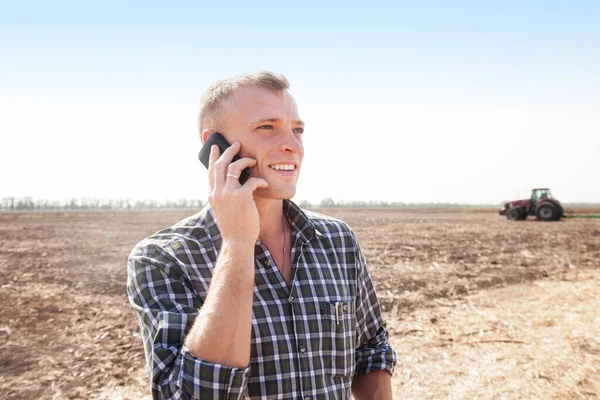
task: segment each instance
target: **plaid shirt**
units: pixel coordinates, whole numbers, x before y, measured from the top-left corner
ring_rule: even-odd
[[[250,365],[245,368],[234,368],[205,361],[196,357],[183,345],[184,339],[206,298],[222,239],[210,206],[191,217],[140,242],[129,256],[127,290],[131,304],[138,313],[154,399],[238,399],[246,397],[254,399],[349,399],[353,376],[386,369],[391,375],[396,362],[395,353],[388,343],[388,334],[366,263],[355,236],[344,222],[320,214],[304,211],[290,201],[284,201],[284,210],[293,232],[292,262],[293,280],[289,288],[266,247],[258,241],[255,247],[255,287],[254,292]]]

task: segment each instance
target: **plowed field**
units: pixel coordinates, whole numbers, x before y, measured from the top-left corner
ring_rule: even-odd
[[[353,210],[329,209],[324,212],[347,221],[356,231],[373,275],[399,361],[393,379],[395,398],[598,398],[600,389],[600,219],[571,219],[553,223],[508,221],[489,210]],[[128,304],[125,292],[127,253],[144,237],[193,213],[193,211],[0,213],[0,399],[52,399],[73,398],[134,399],[150,397],[137,319]]]

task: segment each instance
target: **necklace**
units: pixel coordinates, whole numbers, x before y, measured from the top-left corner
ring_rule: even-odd
[[[284,213],[282,213],[282,221],[283,239],[283,253],[285,257],[286,249],[287,251],[286,240],[285,223],[284,217]]]

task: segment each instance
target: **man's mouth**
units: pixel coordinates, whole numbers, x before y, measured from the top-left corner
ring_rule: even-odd
[[[295,171],[296,167],[296,165],[292,164],[280,163],[278,164],[273,164],[269,165],[270,168],[279,171]]]

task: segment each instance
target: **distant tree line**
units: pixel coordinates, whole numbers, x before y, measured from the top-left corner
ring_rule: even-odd
[[[124,210],[167,209],[201,209],[206,205],[204,201],[198,199],[158,200],[132,200],[127,198],[115,199],[76,198],[61,200],[51,200],[29,197],[3,197],[0,202],[0,211],[39,210]],[[312,203],[306,200],[298,201],[299,206],[306,209],[317,208],[436,208],[442,209],[455,208],[482,208],[497,207],[497,205],[476,205],[449,203],[413,203],[378,201],[336,201],[331,198],[324,198],[318,203]],[[589,206],[600,206],[592,203],[568,203],[564,206],[582,207]]]
[[[324,198],[319,203],[314,205],[307,201],[300,201],[299,204],[302,208],[412,208],[435,209],[466,209],[471,208],[475,209],[480,208],[499,208],[500,204],[471,204],[459,203],[437,202],[421,202],[417,203],[391,202],[375,200],[367,201],[335,201],[331,198]],[[563,206],[576,208],[585,207],[600,207],[599,203],[563,203]]]
[[[115,210],[130,209],[134,210],[149,209],[169,209],[173,208],[200,209],[204,207],[204,201],[197,199],[189,199],[167,200],[160,201],[156,200],[132,200],[127,198],[121,199],[76,198],[60,200],[49,200],[40,198],[24,197],[3,197],[0,203],[0,211],[39,210]]]
[[[75,198],[60,200],[50,200],[41,198],[25,197],[3,197],[0,202],[0,211],[39,210],[116,210],[171,209],[201,209],[205,205],[204,201],[198,199],[158,200],[132,200],[127,198],[117,199]],[[298,201],[299,206],[306,209],[317,208],[449,208],[482,207],[447,203],[413,203],[378,201],[336,201],[331,198],[324,198],[318,203],[312,203],[306,200]]]
[[[445,203],[436,202],[430,203],[416,203],[392,202],[375,200],[367,201],[336,201],[331,198],[324,198],[315,206],[318,208],[441,208],[445,209],[450,208],[469,208],[496,207],[496,205],[471,205],[467,204]],[[310,202],[302,201],[298,204],[304,208],[311,208],[315,207]]]

